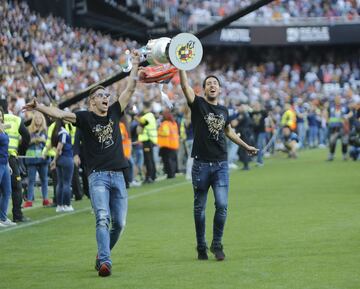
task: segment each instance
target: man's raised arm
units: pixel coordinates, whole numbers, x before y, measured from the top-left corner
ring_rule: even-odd
[[[55,107],[46,106],[37,102],[35,98],[33,100],[26,104],[23,108],[23,110],[29,111],[34,110],[36,110],[53,118],[61,119],[70,122],[74,124],[76,121],[76,114],[72,113],[73,112],[68,112]]]
[[[189,104],[193,103],[195,98],[195,94],[192,88],[189,86],[187,76],[185,71],[181,70],[179,72],[180,77],[180,81],[181,87],[184,93],[188,103]]]
[[[129,101],[135,90],[136,85],[136,81],[138,77],[138,68],[140,61],[140,55],[138,51],[134,51],[133,53],[132,62],[133,67],[132,68],[130,75],[129,75],[126,89],[122,92],[118,99],[122,111],[124,111]]]

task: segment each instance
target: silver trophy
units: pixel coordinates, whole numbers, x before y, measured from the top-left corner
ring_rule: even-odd
[[[198,66],[202,60],[203,52],[202,44],[198,38],[192,34],[188,33],[181,33],[173,38],[163,37],[156,39],[149,40],[147,44],[139,50],[144,61],[145,59],[151,66],[155,66],[169,63],[181,70],[191,70]],[[127,60],[120,63],[124,72],[130,71],[132,67],[130,55],[125,59]]]

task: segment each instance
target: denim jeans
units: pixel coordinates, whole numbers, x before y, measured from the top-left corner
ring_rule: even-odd
[[[36,178],[36,172],[38,171],[40,178],[41,182],[41,186],[42,196],[43,200],[48,199],[48,163],[46,162],[42,162],[44,163],[33,165],[27,165],[28,171],[28,200],[33,202],[34,198],[34,190]]]
[[[8,164],[0,164],[0,220],[4,222],[7,218],[7,213],[9,201],[11,194],[11,179]]]
[[[305,146],[306,137],[307,129],[304,122],[299,122],[301,123],[297,123],[297,128],[299,139],[299,144],[300,148],[304,148]]]
[[[257,155],[257,163],[259,164],[263,164],[263,154],[264,156],[263,148],[264,148],[266,144],[266,140],[267,136],[266,132],[261,132],[257,134],[256,139],[257,149],[258,147],[259,151]]]
[[[69,207],[71,200],[71,185],[74,166],[73,162],[73,158],[71,157],[60,156],[57,160],[56,162],[57,184],[56,193],[57,205],[63,206],[64,205],[68,205]]]
[[[238,157],[237,154],[237,153],[239,146],[231,141],[231,140],[227,138],[226,140],[227,142],[228,160],[229,163],[231,164],[236,162]]]
[[[191,156],[192,149],[193,143],[193,139],[189,139],[185,142],[187,154],[186,171],[186,179],[191,179],[191,172],[193,164],[193,158]]]
[[[134,144],[132,147],[132,157],[134,164],[134,171],[133,178],[137,178],[136,177],[138,174],[141,178],[142,176],[142,168],[144,163],[144,159],[142,145],[140,144]],[[135,174],[135,166],[137,170],[136,170],[137,172]]]
[[[102,171],[104,172],[93,172],[88,176],[89,184],[89,188],[92,205],[96,219],[96,237],[98,249],[98,257],[101,264],[106,262],[111,264],[110,253],[111,250],[115,245],[119,238],[120,234],[125,228],[128,203],[128,195],[126,190],[124,177],[122,172]],[[110,217],[111,219],[111,230],[110,227]]]
[[[316,126],[310,126],[309,129],[309,141],[308,143],[311,148],[317,146],[318,144],[318,127]]]
[[[215,203],[215,213],[213,223],[213,243],[217,244],[221,243],[225,223],[227,215],[228,197],[229,182],[228,161],[210,162],[199,161],[195,159],[193,164],[192,173],[192,180],[194,192],[194,216],[197,242],[198,246],[202,246],[206,245],[205,232],[205,213],[208,191],[211,185],[214,193]]]
[[[319,130],[319,143],[323,145],[327,145],[328,139],[328,129],[325,127],[321,127]]]

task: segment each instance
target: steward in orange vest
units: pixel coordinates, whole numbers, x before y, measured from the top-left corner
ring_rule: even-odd
[[[133,180],[133,175],[132,171],[133,169],[131,157],[132,142],[125,124],[126,120],[126,119],[125,115],[120,121],[119,123],[119,127],[122,139],[122,143],[124,156],[127,160],[129,166],[123,170],[123,173],[125,181],[126,188],[130,188],[130,184]]]
[[[171,113],[166,110],[163,114],[163,120],[160,125],[158,129],[158,145],[160,149],[159,153],[162,158],[163,163],[164,167],[164,171],[167,175],[167,178],[174,178],[177,170],[177,151],[179,147],[179,133],[178,126]]]
[[[132,143],[125,125],[123,122],[120,122],[119,125],[122,138],[123,151],[124,153],[125,158],[129,160],[131,156],[131,153]]]

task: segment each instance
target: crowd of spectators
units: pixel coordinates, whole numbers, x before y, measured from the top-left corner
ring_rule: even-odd
[[[258,22],[287,21],[294,18],[315,17],[325,17],[329,19],[336,17],[340,17],[347,21],[351,21],[360,14],[360,0],[316,0],[312,1],[308,0],[277,0],[267,5],[266,5],[246,16],[242,19]],[[192,1],[184,0],[129,0],[129,4],[136,2],[143,7],[153,11],[159,15],[169,15],[168,19],[172,25],[184,27],[193,27],[200,23],[207,23],[230,14],[241,8],[249,6],[255,0],[215,0],[211,1],[205,0]]]
[[[16,114],[26,98],[37,96],[42,101],[49,102],[31,66],[24,61],[22,55],[25,50],[33,55],[33,60],[43,75],[47,90],[59,102],[61,98],[68,97],[72,94],[87,87],[92,83],[120,70],[119,59],[126,49],[132,49],[138,46],[134,41],[121,39],[115,40],[108,36],[95,31],[78,28],[72,28],[66,25],[62,19],[53,17],[42,18],[37,14],[30,11],[28,6],[25,2],[1,1],[0,6],[1,27],[0,32],[1,36],[0,51],[0,70],[1,80],[0,95],[5,95],[13,99],[17,104],[15,110]]]

